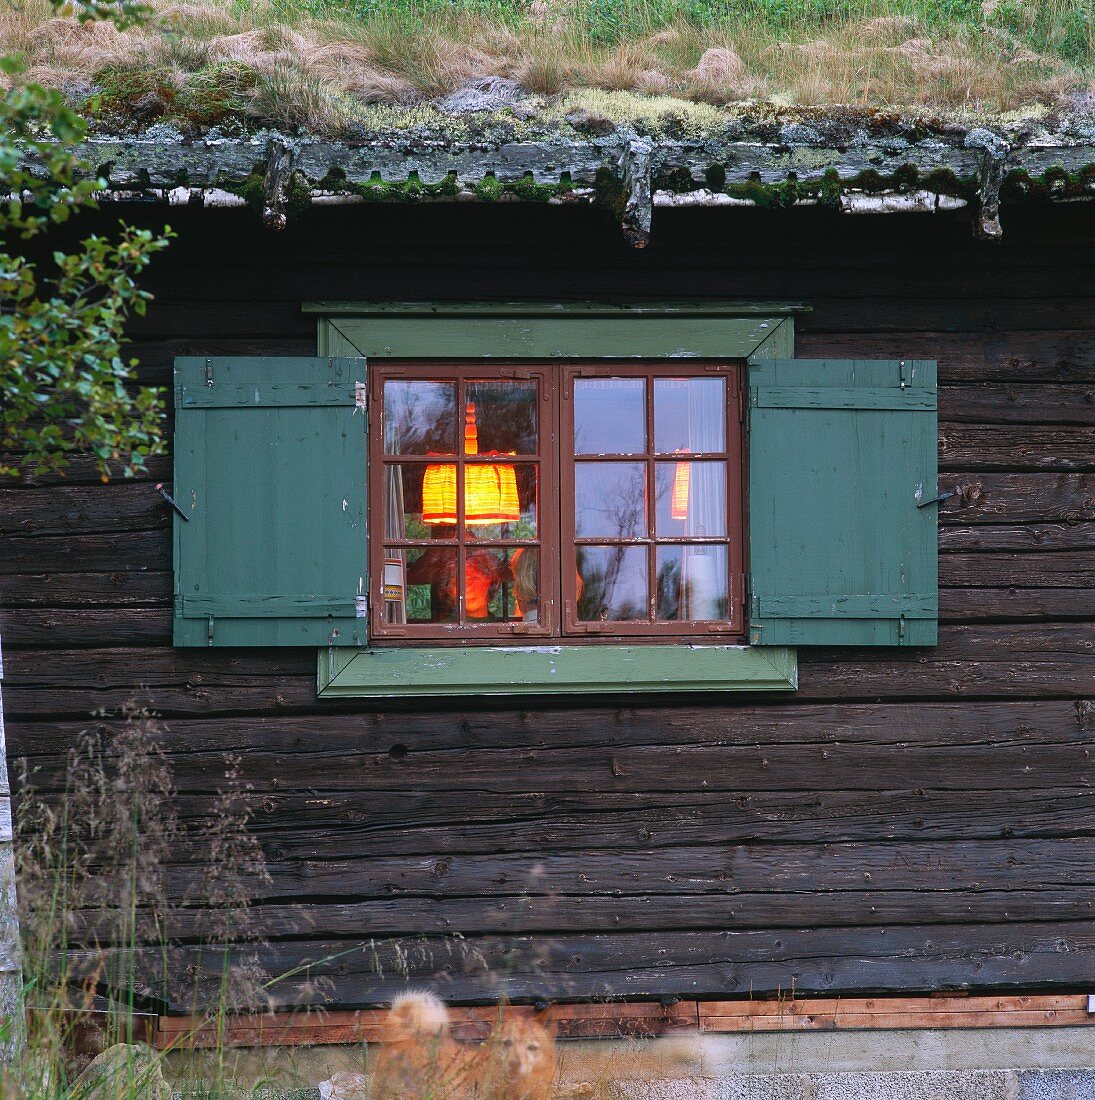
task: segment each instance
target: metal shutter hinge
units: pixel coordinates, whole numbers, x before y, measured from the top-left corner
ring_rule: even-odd
[[[213,367],[211,358],[205,358],[204,376],[205,382],[207,386],[212,387],[214,383]]]
[[[189,522],[190,518],[174,499],[168,491],[163,483],[157,483],[155,487],[163,499],[174,511],[183,520]]]
[[[214,616],[209,616],[207,622],[207,643],[210,647],[213,645],[214,633]]]
[[[923,499],[924,492],[922,484],[919,484],[914,494],[917,508],[921,509],[937,503],[941,503],[959,494],[959,489],[952,489],[937,493],[937,495],[929,499]]]

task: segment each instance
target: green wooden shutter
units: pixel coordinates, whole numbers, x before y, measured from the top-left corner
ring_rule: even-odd
[[[365,360],[358,358],[186,358],[175,361],[175,500],[188,519],[175,515],[174,641],[179,646],[294,646],[363,645],[366,640],[366,469]]]
[[[749,363],[749,610],[751,642],[763,645],[934,645],[937,637],[937,506],[929,503],[937,492],[936,364],[928,361],[774,360]]]

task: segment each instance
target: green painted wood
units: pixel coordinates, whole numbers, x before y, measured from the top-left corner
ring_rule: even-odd
[[[830,388],[784,387],[758,388],[753,406],[760,408],[872,409],[881,410],[936,409],[936,393],[920,390],[907,392],[900,389],[839,387],[835,386]]]
[[[617,303],[600,301],[550,302],[521,301],[517,302],[362,302],[327,300],[302,303],[302,312],[330,315],[388,315],[436,317],[449,315],[572,316],[592,315],[611,316],[661,316],[680,314],[712,316],[762,314],[785,314],[810,311],[813,307],[801,302],[764,301],[705,301],[691,300]]]
[[[258,381],[254,383],[217,383],[211,386],[200,380],[196,382],[177,386],[179,401],[177,407],[188,408],[238,408],[266,406],[296,407],[319,406],[354,406],[356,391],[353,383],[326,384],[317,386],[309,382],[278,383]]]
[[[789,691],[797,688],[797,664],[794,650],[782,648],[761,649],[739,646],[661,645],[561,646],[361,649],[357,651],[322,649],[319,654],[318,687],[320,696],[367,696],[377,698],[653,693],[692,691]]]
[[[227,616],[235,618],[334,615],[345,613],[346,601],[345,596],[331,595],[308,595],[289,593],[283,594],[244,595],[234,597],[222,596],[180,596],[176,603],[187,617]]]
[[[757,596],[754,609],[760,616],[831,618],[893,617],[903,615],[907,618],[937,618],[939,601],[935,595],[864,595],[832,593],[824,596]]]
[[[176,358],[175,499],[189,518],[174,520],[175,603],[174,641],[179,646],[352,646],[366,643],[364,604],[357,596],[366,592],[366,417],[355,401],[365,382],[365,361],[360,358],[263,357],[219,358]]]
[[[750,640],[757,645],[935,645],[937,612],[937,506],[917,507],[918,501],[935,496],[937,475],[934,361],[752,360],[749,373],[749,428]]]
[[[683,315],[652,312],[632,315],[490,316],[439,315],[435,316],[394,315],[325,317],[320,322],[330,330],[318,342],[330,352],[350,352],[372,358],[560,358],[564,359],[677,358],[748,358],[785,320],[777,314],[747,315]]]
[[[748,358],[754,360],[785,359],[793,358],[795,354],[795,316],[791,314],[784,317],[768,334]]]

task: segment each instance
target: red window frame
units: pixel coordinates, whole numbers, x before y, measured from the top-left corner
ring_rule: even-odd
[[[722,643],[744,639],[744,535],[743,364],[735,361],[537,362],[387,360],[370,364],[369,506],[371,638],[392,645],[430,643],[445,645],[488,644],[506,639],[549,639],[560,644],[623,641],[682,641]],[[438,462],[437,457],[384,454],[383,393],[386,380],[457,381],[457,409],[461,408],[467,381],[515,379],[534,380],[538,387],[538,451],[514,461],[539,464],[537,539],[474,540],[474,547],[488,549],[535,547],[539,554],[539,622],[388,623],[381,589],[386,547],[436,546],[456,548],[460,613],[462,618],[466,546],[471,543],[464,537],[418,540],[385,538],[387,469],[390,465]],[[726,461],[726,535],[714,538],[658,537],[656,532],[633,539],[590,538],[578,541],[575,536],[575,466],[578,461],[644,461],[647,466],[648,487],[653,485],[654,463],[660,459]],[[577,378],[658,378],[726,377],[725,451],[664,455],[654,452],[652,381],[645,387],[647,450],[641,454],[574,457],[573,389]],[[653,620],[655,545],[699,545],[703,542],[726,546],[728,619],[716,621],[704,620],[661,622]],[[647,547],[651,620],[587,622],[577,620],[577,546],[582,543]],[[462,455],[443,459],[457,466],[457,483],[462,485],[464,464],[492,459]]]

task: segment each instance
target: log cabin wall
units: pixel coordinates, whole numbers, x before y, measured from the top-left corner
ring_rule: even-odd
[[[595,210],[532,206],[375,206],[311,210],[276,235],[246,211],[171,211],[179,238],[148,273],[157,300],[131,333],[144,379],[167,386],[174,354],[312,354],[317,321],[299,310],[302,300],[662,298],[795,299],[814,307],[797,321],[799,356],[936,358],[939,363],[939,445],[943,487],[961,491],[940,510],[941,629],[936,650],[800,650],[800,688],[794,696],[535,703],[467,702],[412,707],[316,698],[314,650],[172,650],[170,517],[153,484],[170,478],[170,460],[154,461],[149,479],[101,485],[89,467],[0,489],[0,603],[6,654],[9,756],[29,758],[47,787],[93,711],[137,698],[162,714],[184,819],[207,812],[225,752],[240,752],[272,881],[256,910],[266,966],[279,973],[308,960],[329,959],[279,988],[284,999],[306,999],[318,973],[334,1003],[354,1007],[386,999],[410,977],[456,1000],[620,995],[723,997],[753,993],[1088,988],[1095,977],[1095,841],[1092,834],[1095,599],[1095,223],[1086,205],[1008,207],[1001,243],[974,242],[966,215],[844,217],[824,211],[658,211],[650,248],[631,251],[607,216]],[[182,851],[171,880],[180,894],[199,871],[200,853]]]

